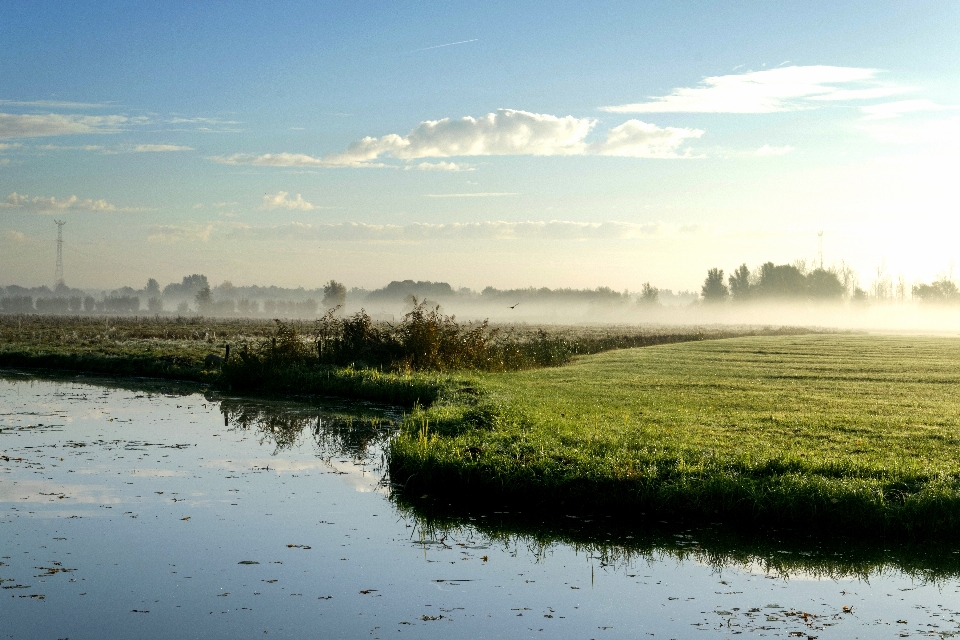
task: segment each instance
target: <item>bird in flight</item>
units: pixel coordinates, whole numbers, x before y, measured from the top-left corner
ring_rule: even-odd
[[[514,309],[520,304],[519,302],[513,305],[507,308]]]

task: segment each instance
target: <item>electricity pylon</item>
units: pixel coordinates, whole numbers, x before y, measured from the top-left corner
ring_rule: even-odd
[[[64,279],[62,253],[63,242],[62,233],[62,229],[66,222],[67,221],[54,220],[58,227],[56,264],[55,275],[55,288],[64,283]]]

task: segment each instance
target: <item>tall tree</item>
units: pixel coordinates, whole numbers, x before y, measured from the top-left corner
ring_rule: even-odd
[[[750,272],[745,262],[733,272],[729,277],[729,288],[734,301],[741,302],[749,299],[751,292],[751,286],[749,280],[750,276]]]
[[[709,303],[724,302],[729,296],[729,290],[727,286],[724,282],[724,270],[712,267],[708,272],[702,288],[702,294],[704,301]]]

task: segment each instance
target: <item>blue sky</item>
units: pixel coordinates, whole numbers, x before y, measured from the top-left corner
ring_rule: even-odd
[[[696,288],[707,268],[814,259],[822,230],[826,263],[848,262],[866,286],[879,269],[915,281],[948,272],[958,256],[956,179],[960,121],[960,5],[954,2],[890,3],[423,3],[30,3],[0,5],[0,284],[44,284],[53,279],[55,219],[65,219],[67,284],[110,288],[203,271],[215,282],[316,286],[330,277],[367,288],[402,278],[445,280],[457,286],[599,286],[636,289],[645,281],[673,289]]]

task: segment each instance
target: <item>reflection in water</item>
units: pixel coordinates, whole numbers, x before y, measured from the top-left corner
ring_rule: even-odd
[[[733,530],[718,524],[694,527],[654,520],[624,523],[607,516],[545,516],[541,514],[503,511],[471,512],[452,504],[436,505],[430,496],[406,496],[396,487],[390,497],[396,508],[413,522],[422,538],[432,540],[461,537],[475,531],[492,544],[507,546],[521,545],[539,559],[560,546],[569,546],[599,562],[601,566],[622,569],[641,563],[656,563],[668,559],[680,562],[694,562],[720,571],[727,568],[774,575],[787,579],[851,579],[868,580],[883,576],[905,576],[924,583],[939,583],[960,577],[960,544],[869,540],[854,538],[818,536],[774,529],[748,532]]]
[[[275,446],[273,455],[301,445],[305,434],[312,439],[320,459],[347,458],[356,461],[370,461],[375,451],[378,458],[382,447],[396,430],[396,412],[384,409],[360,411],[347,412],[342,405],[294,405],[290,403],[268,402],[234,398],[221,399],[219,407],[224,419],[224,425],[233,430],[255,432],[261,444],[268,442]]]

